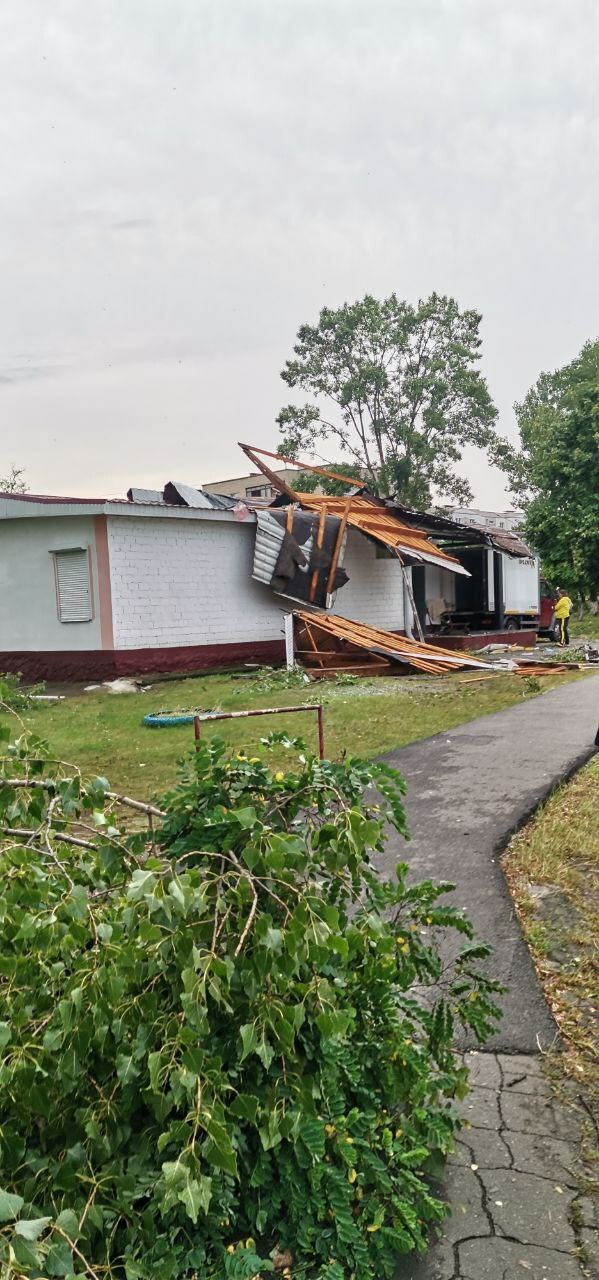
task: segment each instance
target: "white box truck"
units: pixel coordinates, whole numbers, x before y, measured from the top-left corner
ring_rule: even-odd
[[[514,629],[532,625],[539,626],[541,606],[540,589],[540,566],[538,557],[519,558],[500,552],[490,553],[500,556],[503,585],[503,608],[506,629]]]
[[[451,549],[452,553],[468,571],[469,575],[455,577],[452,587],[452,597],[440,618],[440,633],[452,633],[496,630],[537,629],[542,626],[541,614],[540,564],[537,556],[516,557],[494,548],[479,546],[461,547],[453,545]],[[433,583],[425,579],[423,584],[425,599],[441,594]]]

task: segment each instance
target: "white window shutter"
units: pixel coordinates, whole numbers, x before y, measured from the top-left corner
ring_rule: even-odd
[[[78,549],[54,551],[56,570],[59,620],[64,623],[92,621],[92,608],[88,553],[86,549]]]

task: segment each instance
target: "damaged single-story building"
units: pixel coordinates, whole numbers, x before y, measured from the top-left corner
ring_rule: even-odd
[[[287,597],[284,580],[278,594],[260,572],[259,522],[278,519],[284,534],[289,517],[285,511],[263,513],[235,500],[171,482],[161,491],[131,489],[124,501],[35,495],[0,495],[0,671],[20,671],[27,679],[103,679],[123,674],[199,670],[247,662],[270,663],[285,656],[284,616],[298,599],[399,634],[411,634],[413,617],[407,564],[428,562],[459,573],[465,572],[451,556],[436,547],[426,536],[379,512],[375,519],[388,521],[381,534],[365,519],[347,520],[331,512],[323,522],[317,511],[311,515],[312,560],[317,559],[320,525],[340,535],[336,571],[345,585],[333,587],[325,546],[320,547],[320,570],[310,564],[303,580],[311,585],[320,572],[318,592],[296,588]]]
[[[169,481],[162,490],[130,489],[124,500],[0,493],[0,671],[22,672],[27,679],[77,680],[277,662],[289,655],[291,614],[296,612],[295,627],[312,644],[306,610],[370,628],[375,651],[383,646],[389,663],[408,663],[411,643],[437,637],[440,618],[451,631],[453,615],[459,616],[460,584],[493,574],[493,555],[499,554],[488,534],[409,510],[358,487],[342,497],[296,492],[247,446],[242,446],[274,485],[277,498],[244,500]],[[364,650],[364,630],[327,640],[331,662],[346,662]],[[419,655],[424,663],[445,663],[438,651]],[[406,645],[380,640],[380,633],[407,637]],[[526,547],[508,550],[511,559],[527,555]],[[500,617],[503,604],[498,578],[495,594]],[[485,609],[493,601],[485,585]],[[317,665],[325,667],[327,659],[319,654]],[[467,660],[453,657],[454,666]]]

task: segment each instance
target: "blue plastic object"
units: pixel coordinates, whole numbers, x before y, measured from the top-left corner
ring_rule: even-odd
[[[146,727],[158,728],[165,727],[171,727],[192,724],[194,721],[195,713],[182,713],[178,714],[158,713],[154,713],[144,716],[143,723]]]

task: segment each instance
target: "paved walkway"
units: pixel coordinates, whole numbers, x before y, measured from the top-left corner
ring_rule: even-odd
[[[540,1052],[555,1042],[556,1028],[545,1002],[497,860],[510,834],[522,824],[556,783],[573,772],[591,755],[599,718],[599,677],[589,677],[573,685],[563,686],[537,698],[393,753],[385,758],[405,775],[408,785],[406,809],[413,838],[407,847],[396,835],[389,840],[381,869],[391,871],[398,859],[408,859],[412,877],[442,879],[456,883],[455,896],[475,924],[478,934],[493,944],[492,972],[510,989],[503,1000],[503,1025],[485,1052],[464,1052],[473,1088],[462,1105],[467,1127],[462,1131],[441,1191],[453,1210],[443,1232],[424,1259],[403,1259],[396,1280],[579,1280],[585,1276],[599,1279],[598,1208],[580,1192],[578,1157],[581,1126],[575,1110],[556,1101],[542,1071]]]
[[[407,1258],[402,1260],[395,1280],[580,1280],[599,1277],[599,1206],[580,1191],[579,1123],[576,1111],[557,1102],[543,1073],[539,1055],[466,1054],[473,1088],[461,1106],[466,1124],[459,1137],[455,1156],[450,1159],[441,1193],[451,1205],[452,1213],[439,1240],[422,1259]]]
[[[408,845],[393,832],[380,865],[391,874],[398,860],[408,860],[413,878],[445,880],[456,884],[455,898],[473,922],[480,937],[493,945],[492,973],[510,990],[503,1000],[504,1022],[489,1047],[508,1052],[534,1053],[555,1041],[555,1026],[546,1005],[508,893],[497,857],[511,834],[528,817],[556,783],[579,767],[594,750],[593,745],[599,722],[599,676],[588,676],[583,680],[557,688],[508,709],[481,718],[389,754],[384,758],[403,773],[408,785],[406,808],[412,838]]]

